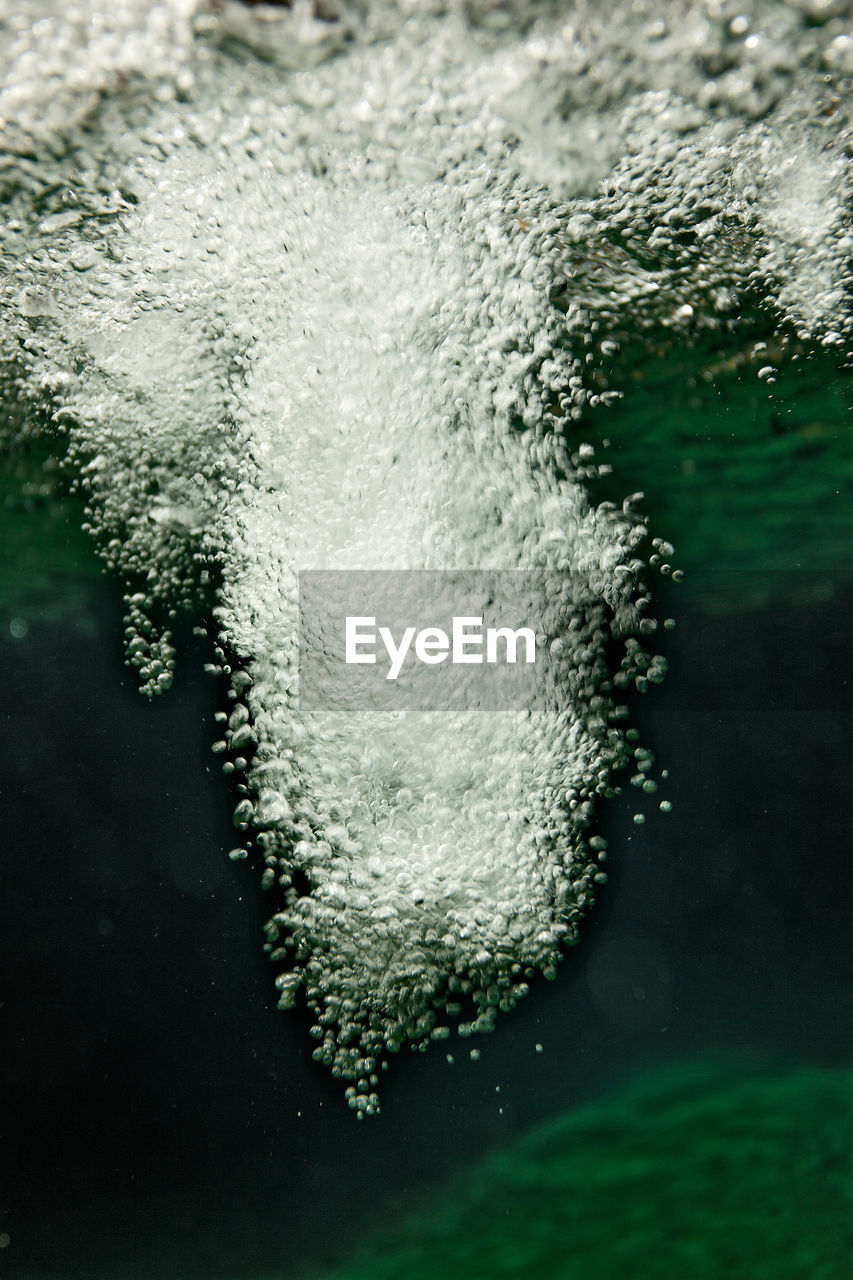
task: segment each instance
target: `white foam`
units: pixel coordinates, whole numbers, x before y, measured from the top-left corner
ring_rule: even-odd
[[[825,70],[840,58],[835,20],[807,27],[783,4],[739,5],[737,24],[722,4],[575,6],[501,4],[344,6],[336,17],[305,6],[258,15],[231,3],[81,4],[73,8],[32,4],[0,9],[5,57],[3,178],[12,213],[2,233],[5,314],[0,341],[25,395],[52,415],[89,494],[89,519],[104,556],[129,584],[130,655],[149,691],[168,687],[174,663],[168,617],[215,587],[220,662],[236,663],[235,704],[223,742],[247,773],[235,820],[258,844],[276,900],[270,930],[284,1006],[304,987],[317,1019],[318,1055],[350,1081],[353,1106],[374,1111],[378,1064],[388,1049],[441,1037],[444,1001],[469,1002],[462,1028],[485,1029],[523,994],[534,971],[551,972],[600,874],[584,833],[625,747],[604,662],[607,637],[637,629],[637,516],[589,501],[576,424],[602,397],[596,354],[623,334],[731,326],[740,299],[764,287],[782,323],[849,336],[849,192],[841,105],[825,116]],[[565,685],[533,713],[300,714],[296,698],[297,571],[304,568],[545,568],[572,570],[577,628],[568,638]],[[634,644],[621,681],[649,663]]]

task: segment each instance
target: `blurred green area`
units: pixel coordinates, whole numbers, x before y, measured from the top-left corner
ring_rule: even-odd
[[[613,475],[594,483],[595,495],[619,502],[632,488],[641,491],[652,531],[675,545],[673,564],[687,571],[685,589],[695,602],[717,611],[784,603],[809,604],[829,599],[839,578],[847,579],[853,562],[853,406],[851,369],[837,349],[776,349],[753,338],[736,346],[727,335],[705,335],[688,347],[671,340],[624,346],[605,373],[606,385],[624,390],[623,399],[580,422],[572,435],[600,446],[608,438],[611,447],[597,450],[599,461],[613,466]]]
[[[42,435],[17,439],[5,447],[0,465],[0,626],[5,632],[12,620],[21,618],[28,625],[35,620],[87,628],[94,626],[97,612],[109,589],[92,539],[81,527],[84,519],[82,499],[69,492],[69,479],[60,466],[52,441]]]
[[[692,1066],[640,1081],[614,1098],[557,1119],[506,1146],[429,1197],[406,1220],[324,1280],[619,1280],[632,1275],[654,1280],[847,1280],[853,1273],[853,1074],[836,1069],[798,1069],[778,1074],[745,1077],[736,1071]]]

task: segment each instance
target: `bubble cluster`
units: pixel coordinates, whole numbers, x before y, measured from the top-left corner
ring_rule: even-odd
[[[652,794],[651,758],[625,731],[624,693],[662,679],[641,555],[647,530],[635,495],[619,506],[589,497],[602,472],[582,425],[623,393],[607,383],[607,362],[623,341],[642,339],[644,353],[708,330],[733,331],[759,309],[781,353],[788,338],[850,344],[849,34],[839,5],[705,2],[559,6],[498,1],[257,6],[177,0],[155,6],[79,4],[0,6],[5,146],[0,341],[8,390],[28,406],[29,426],[62,437],[102,557],[125,583],[127,655],[147,693],[163,691],[174,677],[173,623],[181,612],[207,613],[215,668],[232,684],[216,747],[237,787],[235,860],[252,855],[272,902],[267,937],[283,1008],[303,998],[314,1015],[315,1056],[340,1076],[359,1115],[377,1110],[379,1073],[394,1050],[486,1030],[558,962],[604,877],[604,843],[586,834],[616,767],[633,761],[635,786]],[[570,598],[559,603],[564,679],[533,707],[441,714],[299,709],[297,646],[298,572],[304,569],[547,569],[570,574]],[[647,564],[673,579],[673,548],[656,538]]]

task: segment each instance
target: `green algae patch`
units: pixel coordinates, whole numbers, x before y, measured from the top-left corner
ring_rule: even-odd
[[[635,1273],[647,1280],[715,1280],[724,1275],[740,1280],[840,1280],[853,1270],[853,1073],[809,1068],[749,1079],[688,1069],[638,1084],[621,1095],[540,1127],[454,1179],[453,1185],[433,1194],[405,1224],[326,1280],[428,1280],[449,1275],[459,1280],[611,1280]]]

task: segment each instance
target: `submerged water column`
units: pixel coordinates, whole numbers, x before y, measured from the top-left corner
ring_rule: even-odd
[[[643,524],[633,503],[596,502],[592,425],[622,393],[607,371],[622,342],[639,343],[648,362],[667,344],[733,334],[759,306],[774,316],[780,343],[849,339],[849,177],[840,104],[825,113],[826,76],[845,70],[844,33],[793,6],[758,2],[734,22],[717,5],[578,9],[571,22],[553,5],[376,6],[327,20],[302,8],[257,16],[236,5],[175,0],[155,8],[118,4],[106,20],[95,5],[8,21],[3,112],[16,123],[3,160],[11,216],[3,235],[3,355],[30,422],[65,439],[101,553],[128,588],[128,655],[148,693],[167,689],[174,672],[171,620],[215,603],[214,665],[229,663],[233,694],[219,744],[241,792],[235,815],[273,899],[268,938],[285,1007],[302,992],[315,1015],[316,1054],[345,1079],[358,1112],[376,1110],[378,1070],[388,1051],[445,1037],[454,1018],[464,1033],[487,1029],[541,970],[550,975],[603,873],[588,829],[615,767],[627,758],[621,690],[659,678],[663,667],[644,646],[655,629],[642,579]],[[298,701],[298,573],[302,571],[524,570],[562,575],[571,585],[555,614],[564,676],[543,705],[443,716],[306,713]]]

